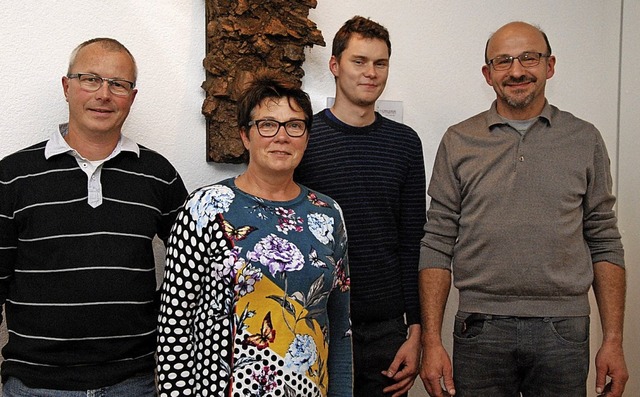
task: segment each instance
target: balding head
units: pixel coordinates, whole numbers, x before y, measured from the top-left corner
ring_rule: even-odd
[[[488,64],[490,59],[492,59],[496,54],[491,50],[495,50],[495,43],[508,37],[517,37],[524,34],[537,35],[542,39],[546,48],[546,54],[551,56],[552,50],[547,36],[539,27],[520,21],[514,21],[503,26],[490,36],[486,43],[485,50],[485,63]]]

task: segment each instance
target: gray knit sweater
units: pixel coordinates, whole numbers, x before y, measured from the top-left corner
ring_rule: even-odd
[[[538,119],[523,137],[497,114],[494,102],[491,109],[447,129],[439,147],[428,192],[432,199],[427,215],[426,233],[421,243],[420,268],[452,268],[455,285],[460,291],[459,309],[463,311],[516,316],[576,316],[589,314],[588,292],[593,280],[593,262],[608,261],[624,268],[623,249],[613,207],[616,200],[611,191],[610,161],[601,135],[594,126],[547,103]]]

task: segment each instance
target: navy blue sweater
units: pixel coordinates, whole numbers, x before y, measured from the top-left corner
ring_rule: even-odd
[[[334,198],[343,209],[349,242],[349,256],[351,276],[351,313],[354,323],[384,320],[399,317],[406,313],[409,324],[420,323],[417,280],[419,249],[426,217],[426,201],[425,172],[421,141],[416,132],[408,126],[392,121],[378,114],[374,123],[365,127],[352,127],[340,122],[327,109],[315,115],[307,149],[294,177],[296,181]]]

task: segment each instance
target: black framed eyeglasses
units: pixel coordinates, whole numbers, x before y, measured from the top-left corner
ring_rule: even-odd
[[[488,64],[492,66],[494,70],[498,71],[502,71],[510,69],[512,65],[514,60],[517,59],[524,68],[529,68],[537,66],[540,62],[541,58],[548,57],[551,55],[537,52],[524,52],[519,55],[515,57],[506,55],[501,55],[489,60]]]
[[[90,92],[94,92],[101,88],[104,82],[106,81],[111,93],[117,96],[128,96],[135,87],[135,83],[124,79],[105,78],[91,73],[77,73],[73,74],[68,74],[67,77],[71,79],[78,78],[81,88]]]
[[[260,136],[265,137],[271,137],[276,136],[281,127],[285,127],[285,132],[291,137],[300,137],[304,135],[307,129],[307,120],[295,119],[283,122],[271,119],[260,119],[258,120],[253,120],[248,123],[248,127],[255,125]]]

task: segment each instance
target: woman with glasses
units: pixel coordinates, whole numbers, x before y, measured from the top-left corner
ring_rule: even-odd
[[[178,216],[167,245],[167,261],[162,291],[158,346],[158,382],[161,396],[352,396],[352,356],[349,314],[349,284],[346,234],[340,207],[330,198],[296,183],[292,174],[303,156],[313,113],[308,95],[293,85],[273,76],[261,75],[243,93],[238,101],[238,123],[242,140],[249,154],[248,166],[243,174],[197,190],[191,194]]]

